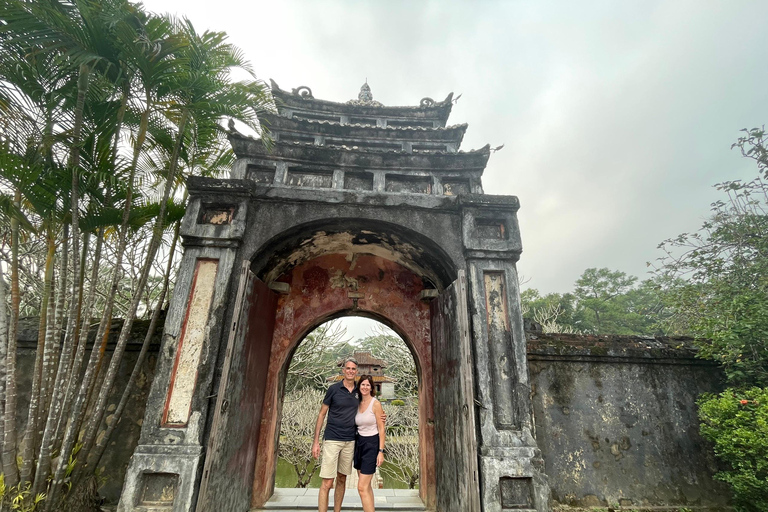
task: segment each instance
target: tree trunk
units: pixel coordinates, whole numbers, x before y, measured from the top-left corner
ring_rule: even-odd
[[[8,332],[6,367],[6,402],[4,422],[3,459],[3,471],[5,475],[5,484],[9,487],[19,484],[19,475],[16,460],[17,444],[16,425],[16,408],[17,392],[16,371],[17,349],[17,337],[20,297],[19,290],[18,259],[19,229],[19,220],[12,217],[11,222],[12,253],[11,272],[11,317]],[[15,206],[20,207],[20,192],[16,189],[14,197]]]
[[[168,262],[165,272],[163,286],[153,313],[151,321],[136,362],[111,421],[107,426],[106,432],[102,435],[91,454],[89,446],[84,446],[85,453],[89,453],[86,469],[89,474],[96,470],[110,438],[121,418],[123,412],[132,393],[134,386],[142,367],[152,338],[156,329],[162,311],[163,305],[169,286],[170,277],[173,267],[173,258],[179,235],[180,222],[177,222],[171,246],[169,251]]]
[[[6,284],[2,274],[2,266],[0,266],[0,414],[0,431],[3,435],[0,438],[4,437],[5,412],[6,378],[6,369],[8,349],[8,324],[7,305]],[[3,459],[2,448],[3,444],[0,442],[0,465]]]
[[[55,245],[51,242],[50,237],[47,237],[49,241],[45,264],[45,276],[43,294],[41,298],[40,315],[38,330],[38,336],[32,385],[28,410],[28,417],[24,440],[24,448],[22,456],[22,464],[20,479],[21,483],[32,482],[34,466],[34,461],[38,439],[38,427],[44,360],[48,305],[51,292],[51,282],[53,271],[53,262],[55,254]]]
[[[59,345],[63,328],[63,322],[68,274],[69,258],[69,252],[68,239],[69,229],[66,224],[63,229],[63,241],[56,309],[56,316],[52,341],[52,347],[53,353],[59,356],[51,364],[51,373],[56,375],[50,387],[51,391],[50,403],[47,419],[43,433],[41,443],[40,453],[31,495],[34,496],[43,491],[46,484],[47,477],[51,472],[51,460],[55,447],[55,431],[60,419],[62,410],[62,396],[64,392],[64,384],[68,377],[67,373],[68,369],[66,364],[61,363],[65,360],[69,360],[72,349],[72,338],[66,338],[59,354]]]
[[[46,313],[47,321],[44,342],[45,349],[43,363],[43,372],[41,382],[41,398],[39,420],[38,441],[35,454],[39,456],[43,432],[49,409],[51,405],[51,388],[54,376],[55,360],[58,355],[58,344],[54,341],[53,336],[56,326],[56,320],[57,310],[56,306],[58,298],[55,287],[56,279],[55,274],[51,278],[50,284],[51,290],[51,296],[48,302],[48,309]]]
[[[90,325],[91,313],[96,292],[98,275],[103,244],[103,228],[101,228],[97,238],[92,265],[89,292],[84,307],[80,306],[81,314],[81,324],[78,330],[77,344],[69,373],[69,380],[66,388],[67,392],[65,398],[63,409],[65,419],[72,402],[74,393],[79,389],[78,381],[82,373],[82,366],[87,346],[88,336],[90,329]],[[81,291],[84,287],[84,272],[81,272]],[[60,427],[57,432],[63,431],[64,422],[60,422]],[[93,352],[96,344],[92,350],[91,359],[95,357]],[[90,359],[88,365],[94,364]],[[78,422],[79,418],[71,418]],[[84,246],[84,255],[87,249]]]
[[[74,114],[72,145],[70,156],[70,164],[72,171],[72,183],[70,200],[71,212],[72,267],[73,285],[67,325],[67,338],[72,342],[76,333],[76,321],[79,305],[76,298],[80,296],[80,282],[78,278],[80,274],[79,219],[79,175],[81,135],[86,94],[88,89],[90,76],[90,67],[86,64],[81,64],[79,68],[77,87],[77,99]],[[57,479],[54,479],[51,493],[46,501],[45,511],[52,511],[58,504],[60,497],[60,490],[63,483],[63,470]],[[59,466],[62,462],[66,463],[72,448],[71,444],[66,450],[62,450],[59,457],[60,461]],[[62,363],[67,361],[62,353]]]

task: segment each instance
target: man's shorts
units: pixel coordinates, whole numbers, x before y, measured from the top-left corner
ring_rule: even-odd
[[[349,476],[352,472],[352,467],[355,441],[344,441],[324,440],[322,447],[322,456],[320,472],[320,477],[324,479],[329,479],[337,477],[337,472]]]

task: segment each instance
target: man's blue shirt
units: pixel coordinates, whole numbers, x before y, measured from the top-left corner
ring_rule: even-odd
[[[355,417],[357,413],[359,405],[359,393],[355,387],[351,393],[344,385],[343,380],[330,386],[326,393],[323,403],[329,407],[327,417],[327,422],[324,435],[324,440],[347,441],[354,441],[356,430]]]

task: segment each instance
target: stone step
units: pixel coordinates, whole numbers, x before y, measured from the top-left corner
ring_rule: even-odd
[[[284,489],[276,489],[273,497],[260,509],[252,509],[251,512],[258,512],[278,510],[311,511],[317,511],[318,489]],[[374,497],[376,511],[423,512],[425,508],[416,490],[384,489],[374,489]],[[362,511],[362,506],[358,493],[353,490],[346,490],[341,512]],[[329,502],[332,510],[334,491],[332,490],[329,497]]]

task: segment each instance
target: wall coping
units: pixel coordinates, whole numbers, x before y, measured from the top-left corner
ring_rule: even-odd
[[[719,366],[715,361],[698,357],[698,345],[702,342],[690,337],[654,337],[611,335],[586,335],[546,333],[526,331],[528,357],[530,361],[561,361],[603,363],[663,364],[705,366],[715,367]]]

